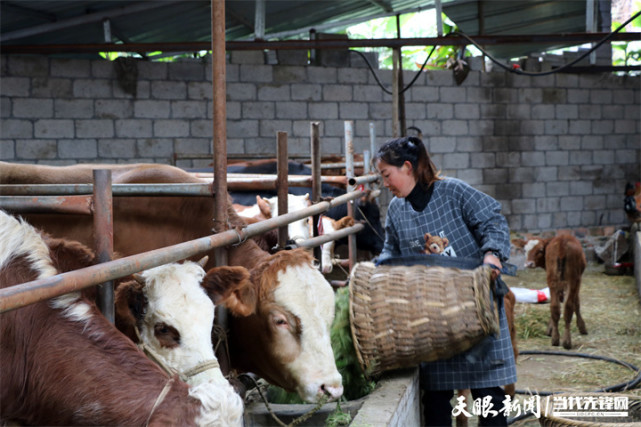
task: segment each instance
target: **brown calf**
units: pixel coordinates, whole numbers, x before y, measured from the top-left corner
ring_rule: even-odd
[[[576,318],[577,326],[581,334],[587,334],[585,323],[581,315],[579,294],[581,283],[581,277],[586,267],[586,259],[581,244],[576,237],[569,235],[559,235],[549,239],[528,241],[525,247],[526,253],[526,267],[532,268],[541,267],[546,270],[547,282],[550,292],[550,303],[551,317],[548,328],[547,334],[552,336],[552,346],[558,346],[560,338],[558,328],[561,310],[561,305],[564,301],[564,313],[565,329],[562,344],[565,349],[572,349],[571,341],[570,326],[573,315],[576,311]]]
[[[504,297],[504,306],[514,355],[515,359],[517,358],[519,353],[516,340],[516,332],[514,318],[515,314],[514,311],[516,302],[514,293],[510,290]],[[468,421],[467,417],[463,412],[456,417],[456,427],[468,427]],[[504,386],[505,393],[513,398],[515,394],[515,384],[511,383]],[[458,397],[463,396],[467,398],[471,393],[469,389],[464,389],[462,390],[458,390]]]

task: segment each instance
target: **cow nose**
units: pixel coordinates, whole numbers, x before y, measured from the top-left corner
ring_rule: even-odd
[[[527,268],[532,268],[534,267],[534,263],[531,261],[526,261],[524,265],[526,269]]]
[[[331,399],[332,400],[336,400],[340,398],[343,394],[343,386],[341,385],[336,387],[323,384],[323,385],[320,386],[320,390],[319,390],[321,395],[324,394],[328,395]]]

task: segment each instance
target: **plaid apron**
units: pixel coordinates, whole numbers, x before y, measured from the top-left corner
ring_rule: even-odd
[[[393,198],[387,210],[385,246],[378,260],[390,257],[410,257],[423,251],[425,244],[424,233],[447,239],[448,242],[441,256],[481,259],[484,253],[491,249],[499,252],[504,260],[509,257],[510,246],[508,225],[501,212],[501,206],[497,201],[460,180],[451,177],[435,182],[432,196],[424,211],[416,212],[406,199]],[[516,382],[516,367],[503,304],[500,304],[500,337],[490,336],[473,348],[449,359],[421,364],[421,379],[426,388],[432,390],[446,390],[500,386]]]

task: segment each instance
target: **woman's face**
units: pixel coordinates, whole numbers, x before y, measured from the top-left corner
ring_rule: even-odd
[[[398,167],[394,166],[387,163],[382,160],[378,160],[376,166],[382,177],[384,186],[390,190],[396,197],[403,198],[410,194],[416,184],[416,180],[413,173],[413,169],[411,163],[407,160],[402,166]]]

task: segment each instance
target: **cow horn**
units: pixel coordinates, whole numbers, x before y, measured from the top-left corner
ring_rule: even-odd
[[[206,264],[207,264],[209,256],[205,256],[201,258],[197,263],[204,269]]]
[[[145,280],[143,276],[139,273],[135,273],[132,275],[135,280],[140,284],[144,285],[145,284]]]

